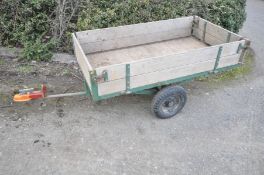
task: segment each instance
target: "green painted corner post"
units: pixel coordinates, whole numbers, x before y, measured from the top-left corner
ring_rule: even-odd
[[[217,67],[218,67],[221,56],[223,50],[223,46],[220,46],[218,50],[218,51],[217,55],[216,60],[213,71],[215,74],[217,71]]]
[[[85,89],[86,93],[86,96],[91,97],[92,95],[90,88],[86,81],[87,80],[83,80],[83,85]]]
[[[126,92],[129,93],[130,91],[130,64],[126,64]]]
[[[94,101],[96,101],[100,100],[99,93],[98,95],[98,90],[97,75],[95,70],[93,71],[88,72],[90,73],[91,89],[91,95]]]
[[[242,43],[240,43],[237,49],[237,54],[239,54],[239,53],[243,48]]]
[[[243,60],[247,51],[247,48],[250,46],[251,42],[250,41],[246,39],[245,41],[245,45],[244,46],[240,45],[238,46],[239,48],[238,47],[238,52],[241,50],[239,50],[242,46],[242,52],[239,59],[239,63],[242,64],[243,64]]]
[[[203,37],[203,41],[205,42],[206,33],[207,29],[207,22],[204,23]]]
[[[193,16],[193,20],[192,24],[191,33],[192,37],[194,34],[194,29],[196,24],[195,21],[195,16]]]
[[[229,32],[227,36],[226,43],[229,43],[231,38],[231,33]]]

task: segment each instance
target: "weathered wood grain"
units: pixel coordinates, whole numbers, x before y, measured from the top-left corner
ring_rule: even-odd
[[[108,28],[104,29],[90,30],[82,32],[77,32],[77,37],[80,42],[85,53],[90,53],[120,48],[132,46],[171,39],[176,38],[190,36],[191,34],[191,29],[192,25],[193,17],[184,17],[180,18],[160,21],[145,23],[124,26]]]
[[[133,76],[150,73],[151,72],[160,71],[166,69],[174,68],[186,65],[194,64],[203,61],[211,60],[215,60],[217,56],[220,45],[224,48],[222,52],[221,57],[225,57],[227,56],[236,54],[239,44],[244,45],[245,41],[243,39],[242,41],[238,41],[215,46],[201,48],[188,50],[181,53],[172,54],[168,55],[160,56],[155,57],[151,57],[144,59],[127,62],[120,64],[113,65],[96,68],[97,74],[101,74],[105,69],[108,73],[108,77],[109,81],[115,80],[117,79],[121,79],[125,77],[125,64],[130,64],[130,68],[131,72],[130,75]],[[121,54],[125,55],[124,53]]]
[[[205,42],[210,45],[214,45],[226,43],[231,42],[238,41],[242,39],[242,36],[227,30],[221,27],[210,22],[199,17],[195,17],[196,24],[193,30],[193,35],[198,38],[198,39],[203,40],[204,30],[205,32],[205,38],[204,42]],[[205,27],[205,23],[207,23],[206,25],[206,29]]]
[[[91,89],[91,84],[89,71],[92,71],[93,70],[92,67],[89,62],[80,45],[77,39],[74,34],[72,34],[73,42],[74,52],[77,59],[79,65],[85,78],[87,83],[88,83],[88,84]]]

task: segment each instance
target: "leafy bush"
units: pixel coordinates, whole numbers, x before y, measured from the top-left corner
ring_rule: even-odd
[[[52,52],[51,51],[55,46],[55,41],[53,40],[51,40],[47,42],[43,42],[43,39],[40,37],[33,41],[29,40],[30,41],[26,41],[22,44],[24,44],[24,46],[22,54],[22,58],[28,60],[45,61],[49,61],[52,56]]]
[[[51,51],[55,49],[63,51],[67,51],[71,50],[71,38],[70,33],[74,31],[108,27],[153,21],[192,15],[196,15],[200,16],[235,32],[241,28],[246,17],[245,8],[246,0],[125,0],[62,0],[0,0],[0,46],[23,47],[23,57],[28,60],[37,59],[35,60],[46,61],[51,58]]]
[[[205,18],[230,30],[234,32],[238,32],[241,27],[242,27],[244,22],[246,19],[246,13],[245,8],[246,4],[246,0],[217,0],[213,3],[210,3],[208,7],[209,12],[207,17],[206,15]]]
[[[49,45],[52,36],[50,31],[51,27],[53,9],[55,5],[55,0],[2,0],[0,3],[0,37],[1,45],[7,46],[20,47],[24,47],[23,54],[24,58],[29,60],[36,59],[41,61],[45,61],[50,59],[52,55],[48,54],[40,55],[48,50],[53,49]],[[38,50],[34,51],[34,48]]]
[[[90,3],[86,7],[80,14],[79,19],[77,25],[79,30],[83,30],[90,29],[110,27],[114,26],[138,23],[152,21],[174,18],[181,16],[197,15],[207,19],[226,28],[235,32],[238,32],[246,18],[246,14],[245,10],[246,0],[216,0],[212,1],[200,0],[130,0],[126,1],[118,0],[90,0]]]

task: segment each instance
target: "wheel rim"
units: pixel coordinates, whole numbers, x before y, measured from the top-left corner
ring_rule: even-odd
[[[174,95],[176,96],[171,96],[166,99],[162,102],[160,107],[163,113],[165,113],[167,115],[172,116],[170,115],[175,115],[177,113],[180,106],[181,99],[180,96]]]

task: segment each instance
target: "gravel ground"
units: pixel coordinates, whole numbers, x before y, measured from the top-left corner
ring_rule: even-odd
[[[263,33],[264,23],[264,1],[258,0],[248,0],[248,18],[241,33],[252,40],[252,46],[256,55],[256,67],[251,75],[224,84],[218,87],[205,82],[197,82],[186,86],[189,90],[188,103],[184,109],[178,116],[168,120],[160,120],[152,116],[149,111],[151,96],[124,96],[104,101],[99,104],[94,104],[88,99],[82,99],[78,97],[23,104],[16,104],[16,108],[0,109],[0,175],[19,174],[25,175],[46,174],[145,174],[215,174],[260,175],[264,174],[264,120],[263,116],[264,108],[264,59],[264,37]],[[76,81],[66,82],[66,88]]]

